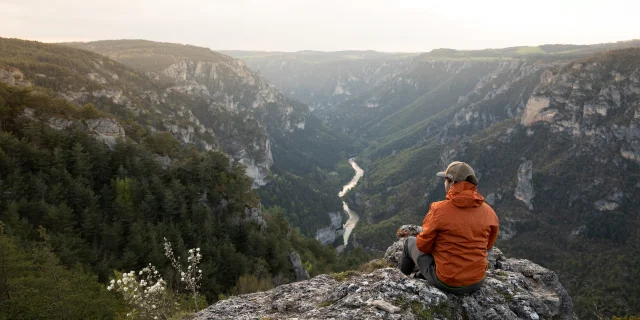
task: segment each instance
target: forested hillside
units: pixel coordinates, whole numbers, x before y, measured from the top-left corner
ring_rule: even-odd
[[[185,45],[137,40],[115,40],[84,43],[71,43],[67,45],[103,54],[130,67],[172,84],[179,91],[188,93],[187,100],[173,100],[187,110],[193,110],[195,118],[216,132],[216,136],[223,142],[223,150],[234,155],[249,166],[248,172],[262,187],[258,189],[264,205],[284,207],[291,222],[304,233],[313,236],[319,228],[330,225],[329,212],[341,212],[341,205],[336,193],[349,177],[332,175],[341,160],[344,165],[352,149],[353,139],[329,129],[310,113],[306,105],[285,97],[262,78],[250,70],[240,61],[205,48]],[[262,136],[260,143],[241,142],[245,139],[257,136]],[[229,151],[225,150],[224,145],[230,145]]]

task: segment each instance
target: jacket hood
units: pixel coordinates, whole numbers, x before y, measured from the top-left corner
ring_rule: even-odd
[[[484,197],[477,192],[476,186],[471,183],[467,182],[460,182],[453,185],[450,189],[446,196],[446,199],[451,201],[455,206],[462,208],[474,207],[478,207],[482,205],[484,201]]]

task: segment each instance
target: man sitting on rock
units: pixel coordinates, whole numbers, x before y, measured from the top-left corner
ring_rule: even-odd
[[[398,267],[405,275],[409,275],[417,264],[420,276],[436,287],[446,292],[457,294],[468,294],[480,289],[483,284],[488,263],[487,258],[488,250],[492,248],[497,238],[499,225],[498,219],[494,211],[477,191],[477,180],[473,169],[466,163],[457,161],[450,164],[444,172],[440,172],[436,175],[445,179],[446,200],[432,203],[428,212],[423,221],[422,232],[416,237],[408,237],[405,242],[403,254],[398,263]]]

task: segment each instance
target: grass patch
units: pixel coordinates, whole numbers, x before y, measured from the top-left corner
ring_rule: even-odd
[[[333,304],[333,302],[329,301],[325,301],[321,303],[317,306],[321,308],[323,307],[327,307]]]
[[[401,296],[393,300],[395,305],[401,307],[399,308],[405,309],[409,304],[405,299],[405,298]]]
[[[451,312],[449,309],[447,302],[444,301],[435,306],[426,306],[418,301],[412,301],[411,304],[411,309],[414,314],[421,320],[433,320],[435,315],[441,316],[447,319],[451,318]]]
[[[342,282],[346,281],[356,276],[361,274],[360,272],[352,270],[341,272],[328,275],[330,276],[335,280]]]
[[[510,303],[513,297],[512,295],[507,292],[502,292],[504,291],[497,290],[498,293],[501,294],[507,303]]]
[[[363,264],[359,267],[359,271],[365,273],[370,273],[376,270],[384,268],[393,267],[393,266],[388,263],[384,258],[382,258],[378,259],[372,260],[364,264]]]
[[[413,301],[411,304],[411,309],[414,314],[421,320],[432,320],[433,318],[433,314],[432,314],[430,309],[424,306],[421,302],[417,301]]]
[[[516,52],[516,55],[524,56],[529,55],[543,55],[547,53],[542,49],[541,48],[536,46],[537,47],[523,47],[519,48]]]

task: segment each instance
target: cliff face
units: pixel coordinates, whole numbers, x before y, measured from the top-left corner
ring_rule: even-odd
[[[186,60],[174,63],[159,73],[172,84],[163,93],[163,97],[186,95],[192,99],[180,103],[182,109],[187,110],[198,123],[205,123],[206,127],[214,132],[222,148],[235,159],[247,167],[246,172],[259,187],[267,183],[266,178],[273,163],[268,131],[263,118],[268,104],[283,103],[283,99],[277,100],[279,93],[260,78],[256,78],[241,62],[228,59],[214,62],[192,61]],[[282,107],[281,116],[291,122],[287,117],[294,111],[292,107]]]
[[[305,319],[574,319],[572,300],[559,282],[555,273],[530,261],[507,258],[495,247],[490,253],[486,282],[482,289],[470,295],[460,296],[445,293],[421,280],[406,277],[397,268],[381,268],[369,273],[354,271],[331,275],[320,275],[309,280],[283,285],[269,291],[239,296],[218,302],[197,314],[195,319],[253,319],[257,318],[286,319],[296,318]],[[405,226],[401,238],[388,248],[385,258],[389,265],[395,265],[401,252],[404,239],[408,235],[414,235],[421,228],[414,226]]]
[[[640,72],[637,67],[640,56],[640,49],[627,49],[599,55],[591,58],[573,62],[561,69],[547,72],[527,103],[521,121],[522,126],[531,127],[538,123],[547,123],[553,133],[568,133],[575,139],[579,139],[596,148],[607,146],[610,151],[618,154],[623,158],[640,163]]]
[[[78,48],[86,49],[108,56],[136,70],[128,69],[106,57],[68,48],[64,54],[76,56],[69,71],[73,78],[83,78],[84,82],[65,83],[53,73],[29,74],[27,78],[34,78],[37,85],[51,88],[70,101],[80,104],[92,103],[101,108],[108,106],[111,111],[146,122],[156,131],[169,131],[181,143],[195,145],[206,151],[213,150],[223,151],[233,159],[245,165],[247,175],[253,179],[256,186],[264,186],[267,182],[267,177],[274,162],[273,144],[286,144],[294,136],[306,130],[311,131],[306,135],[317,136],[317,127],[307,125],[310,114],[306,106],[287,99],[277,90],[258,75],[252,72],[243,62],[204,48],[146,41],[100,41],[89,43],[74,43],[69,45]],[[43,46],[43,51],[66,50]],[[19,48],[20,43],[10,43]]]

